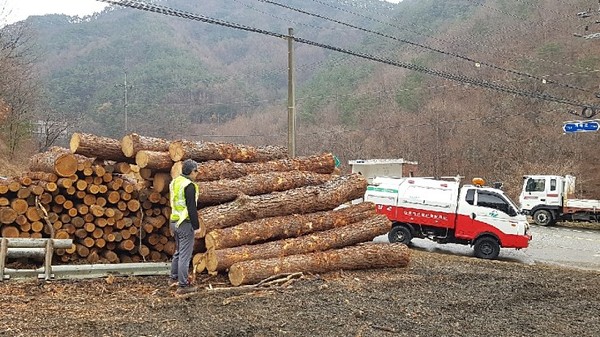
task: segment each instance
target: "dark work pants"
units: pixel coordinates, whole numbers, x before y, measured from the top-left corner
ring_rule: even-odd
[[[171,222],[170,225],[171,232],[174,236],[176,245],[176,250],[173,256],[171,267],[171,278],[174,279],[176,278],[180,287],[185,287],[189,285],[188,277],[189,273],[189,267],[193,252],[194,244],[194,232],[189,220],[182,222],[177,228],[175,222]]]

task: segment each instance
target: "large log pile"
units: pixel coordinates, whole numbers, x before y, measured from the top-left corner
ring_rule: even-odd
[[[55,258],[64,263],[166,261],[173,255],[175,246],[169,230],[168,219],[170,213],[168,183],[181,171],[181,160],[192,158],[200,162],[195,178],[200,187],[199,218],[203,230],[194,259],[195,270],[213,273],[232,269],[240,263],[334,251],[373,239],[389,230],[391,224],[385,217],[376,215],[373,203],[365,203],[337,209],[341,205],[364,195],[367,183],[361,175],[336,176],[333,154],[326,154],[288,159],[284,148],[273,146],[256,147],[225,143],[194,142],[183,140],[173,141],[131,134],[120,141],[91,134],[77,133],[71,137],[70,150],[58,148],[31,157],[30,172],[0,182],[0,233],[7,237],[41,237],[72,238],[74,243],[71,248],[58,250]],[[258,276],[248,276],[242,264],[234,279],[242,283],[252,282]],[[319,268],[335,268],[331,261]],[[266,268],[252,275],[264,275],[270,267]],[[404,251],[398,251],[402,259],[408,259]]]

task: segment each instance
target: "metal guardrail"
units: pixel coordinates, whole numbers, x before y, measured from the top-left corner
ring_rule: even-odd
[[[169,275],[170,271],[170,263],[163,262],[159,263],[149,262],[145,263],[98,264],[74,265],[56,265],[52,267],[52,280],[69,279],[76,279],[97,278],[106,277],[110,275],[117,276],[142,276],[165,275]],[[9,275],[11,279],[44,278],[44,268],[30,269],[15,269],[5,268],[5,275]]]
[[[55,239],[41,238],[37,239],[27,238],[0,238],[0,282],[5,280],[12,279],[42,278],[46,280],[55,279],[69,279],[92,278],[106,277],[110,275],[119,276],[139,276],[168,275],[170,271],[170,263],[164,262],[157,263],[153,262],[113,264],[93,264],[71,265],[51,265],[53,252],[56,248],[69,248],[72,244],[72,239]],[[44,264],[41,268],[23,269],[6,268],[6,262],[7,258],[20,258],[23,257],[44,258]]]

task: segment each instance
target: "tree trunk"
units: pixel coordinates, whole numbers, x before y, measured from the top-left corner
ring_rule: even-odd
[[[269,217],[296,214],[304,214],[333,209],[346,202],[362,197],[367,189],[367,180],[361,175],[354,174],[345,176],[338,176],[322,185],[303,187],[286,191],[250,197],[241,197],[230,203],[204,208],[199,211],[199,219],[202,230],[200,237],[204,237],[207,231],[234,226],[244,222]]]
[[[196,161],[221,160],[230,160],[234,162],[248,163],[249,162],[263,162],[287,157],[287,149],[283,147],[271,146],[265,146],[255,147],[246,145],[226,143],[198,142],[183,140],[179,140],[171,143],[169,147],[169,153],[173,161],[182,161],[188,159],[192,159]]]
[[[220,204],[234,200],[241,195],[249,195],[251,196],[270,193],[277,191],[283,191],[305,186],[311,186],[323,184],[331,179],[331,175],[302,171],[291,171],[287,172],[270,172],[259,174],[253,174],[237,179],[225,179],[209,182],[203,182],[199,183],[200,193],[198,201],[201,206]]]
[[[290,159],[282,159],[258,163],[236,163],[228,160],[218,161],[211,161],[198,164],[198,174],[196,179],[199,181],[212,181],[222,179],[234,179],[242,177],[252,173],[258,173],[292,171],[296,170],[301,171],[309,171],[317,173],[330,174],[334,171],[335,163],[333,155],[329,153],[320,155],[294,158]]]
[[[346,226],[289,239],[274,241],[256,245],[249,245],[218,250],[208,250],[207,268],[209,272],[214,271],[222,271],[227,269],[235,263],[244,261],[286,256],[321,251],[349,246],[359,243],[373,240],[377,236],[382,235],[388,232],[391,227],[391,221],[384,215],[375,215],[369,218]]]
[[[29,167],[30,171],[41,171],[55,174],[62,177],[69,177],[77,172],[78,158],[72,154],[65,152],[58,152],[46,151],[48,152],[39,153],[34,155],[30,158]]]
[[[212,230],[206,236],[206,245],[208,249],[221,249],[257,243],[272,240],[276,240],[297,237],[307,234],[343,226],[363,220],[376,214],[375,205],[369,202],[362,202],[339,210],[318,212],[303,215],[297,214],[266,218],[244,223],[229,228]]]
[[[141,168],[147,168],[152,169],[158,171],[169,171],[173,165],[171,158],[167,152],[163,152],[140,150],[142,151],[137,152],[135,159],[137,165]]]
[[[268,277],[280,274],[298,272],[318,274],[341,270],[350,270],[384,268],[398,268],[407,266],[410,259],[410,252],[406,245],[398,243],[391,244],[385,243],[370,243],[321,252],[261,260],[246,261],[234,264],[229,270],[229,280],[235,286],[256,283]]]
[[[135,159],[126,157],[123,152],[121,146],[121,142],[115,139],[90,134],[80,133],[74,133],[71,138],[70,143],[70,149],[72,153],[80,154],[87,157],[93,157],[99,160],[109,160],[123,162],[133,163]]]
[[[169,147],[170,141],[165,140],[160,138],[141,136],[137,134],[134,133],[124,136],[121,142],[121,147],[123,154],[127,157],[135,157],[138,152],[142,150],[156,151],[161,152],[169,152]]]

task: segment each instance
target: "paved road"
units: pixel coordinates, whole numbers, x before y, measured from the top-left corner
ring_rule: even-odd
[[[531,229],[533,237],[529,247],[521,250],[509,249],[501,249],[499,260],[515,261],[528,264],[547,263],[585,269],[600,270],[600,230],[579,229],[553,226],[547,227],[532,225]],[[423,249],[434,252],[472,256],[473,252],[472,247],[455,244],[440,244],[424,239],[413,239],[414,249]],[[374,241],[387,241],[387,235],[377,237]]]

